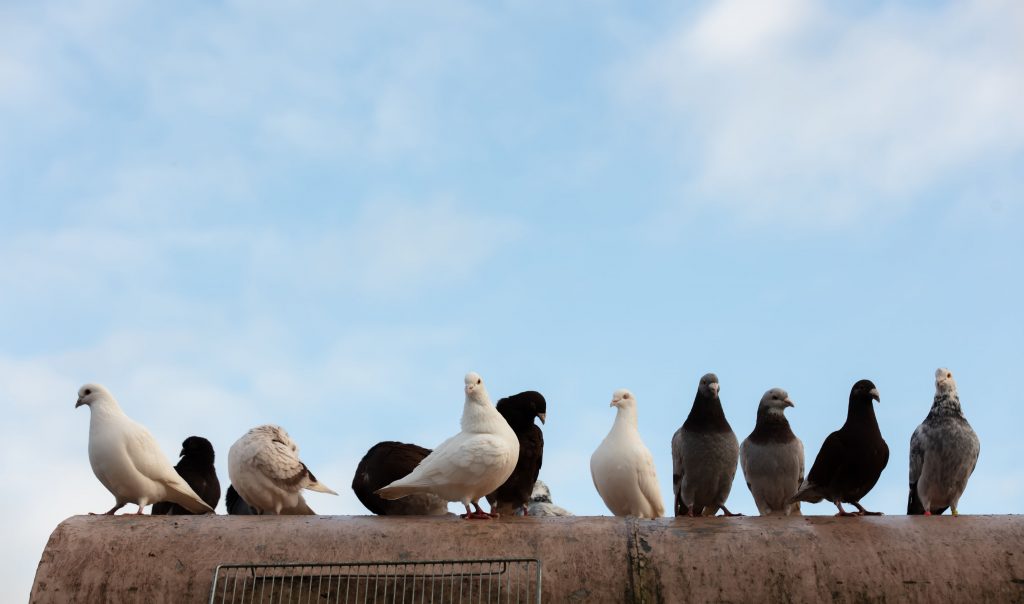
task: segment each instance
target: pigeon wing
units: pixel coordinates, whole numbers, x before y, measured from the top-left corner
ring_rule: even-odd
[[[279,440],[274,439],[269,446],[259,447],[252,459],[253,465],[276,486],[286,491],[297,491],[311,482],[315,483],[316,479],[290,446]]]
[[[168,500],[181,505],[193,513],[210,513],[214,510],[200,498],[170,464],[154,437],[146,428],[132,421],[126,431],[125,445],[127,455],[138,472],[149,479],[162,484],[168,489]]]
[[[653,517],[657,518],[664,515],[664,507],[656,475],[655,467],[653,459],[649,451],[644,451],[637,469],[637,473],[638,485],[641,492],[653,511]]]
[[[912,435],[910,442],[909,465],[909,490],[907,515],[923,515],[925,511],[917,491],[917,484],[922,470],[925,451],[925,425],[923,423],[917,427]]]
[[[682,455],[682,446],[683,428],[681,427],[673,434],[671,450],[672,451],[673,473],[674,513],[677,516],[687,515],[688,511],[687,506],[682,502],[681,491],[682,481],[684,474]]]

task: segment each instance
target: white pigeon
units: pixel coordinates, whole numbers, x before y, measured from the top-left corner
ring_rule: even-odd
[[[137,514],[141,514],[147,505],[163,501],[173,502],[196,514],[209,513],[215,511],[201,499],[176,471],[150,432],[143,426],[130,419],[123,411],[116,400],[105,387],[95,384],[86,384],[79,389],[75,408],[86,404],[91,411],[88,450],[90,463],[97,478],[115,496],[116,504],[104,514],[111,515],[128,503],[136,503],[139,507]]]
[[[298,446],[281,426],[267,424],[252,428],[231,446],[228,457],[228,468],[231,484],[246,503],[260,514],[293,515],[313,515],[313,511],[306,503],[300,491],[304,489],[336,495],[337,493],[318,481],[298,456]]]
[[[471,371],[465,377],[465,400],[461,422],[461,431],[439,445],[408,475],[376,491],[383,499],[396,499],[415,493],[431,493],[447,501],[463,503],[467,512],[462,517],[469,519],[491,518],[497,515],[483,512],[477,501],[501,486],[514,471],[519,455],[519,438],[492,403],[480,376]],[[475,511],[470,510],[471,503]]]
[[[636,402],[635,396],[627,389],[615,390],[610,405],[618,408],[615,420],[609,433],[594,452],[590,461],[591,472],[595,487],[607,507],[615,516],[634,516],[642,518],[659,518],[665,513],[652,455],[641,439],[638,429]]]

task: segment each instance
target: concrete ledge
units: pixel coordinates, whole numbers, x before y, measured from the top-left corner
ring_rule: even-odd
[[[611,517],[511,518],[494,521],[465,521],[454,518],[387,518],[368,516],[250,517],[234,516],[75,516],[61,523],[52,534],[37,569],[31,602],[84,601],[197,602],[206,600],[215,566],[225,563],[331,562],[459,558],[536,557],[543,563],[543,595],[545,602],[816,602],[911,601],[915,602],[1024,601],[1024,516],[1002,516],[833,518],[829,517],[662,519],[653,521]]]

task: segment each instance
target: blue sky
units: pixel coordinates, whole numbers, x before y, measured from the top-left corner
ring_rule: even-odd
[[[889,466],[864,505],[893,514],[905,511],[908,440],[932,402],[934,369],[949,366],[958,380],[965,412],[982,439],[981,460],[960,507],[963,513],[1024,512],[1019,450],[1024,228],[1024,9],[1014,1],[824,3],[807,0],[700,2],[682,9],[665,2],[638,9],[622,3],[376,4],[178,3],[173,8],[111,1],[0,5],[0,373],[15,434],[4,440],[5,528],[11,542],[0,565],[6,597],[23,599],[49,531],[67,516],[109,508],[111,497],[92,475],[86,456],[88,411],[72,409],[78,385],[92,380],[109,386],[129,415],[148,426],[171,457],[191,433],[211,438],[226,485],[226,451],[235,439],[257,423],[278,422],[300,443],[305,462],[342,496],[309,495],[311,507],[324,514],[364,513],[348,488],[358,458],[377,440],[394,439],[434,446],[458,428],[463,374],[480,371],[494,399],[526,389],[540,389],[549,400],[544,477],[557,502],[579,514],[607,514],[591,483],[587,459],[612,424],[611,392],[625,386],[638,396],[641,433],[654,454],[667,505],[670,501],[670,438],[687,414],[701,374],[718,373],[727,416],[741,439],[752,429],[759,396],[770,387],[786,387],[797,406],[787,413],[811,460],[826,435],[842,423],[852,382],[870,377],[883,394],[877,413],[892,453]],[[733,511],[756,512],[741,478],[729,498]]]

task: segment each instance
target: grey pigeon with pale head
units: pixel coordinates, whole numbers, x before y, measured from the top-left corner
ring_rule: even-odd
[[[740,446],[740,463],[746,482],[761,516],[800,514],[800,503],[789,501],[804,480],[804,452],[802,442],[794,434],[784,413],[785,409],[794,406],[787,392],[780,388],[774,388],[764,393],[759,403],[755,428]]]
[[[621,389],[614,392],[610,406],[617,408],[616,416],[611,430],[592,455],[590,462],[592,478],[596,489],[609,510],[616,516],[635,516],[641,518],[659,518],[665,513],[652,455],[641,439],[638,428],[637,404],[635,396],[628,390]]]
[[[541,480],[536,480],[525,514],[522,510],[517,511],[515,515],[522,516],[526,515],[536,517],[562,517],[573,516],[573,514],[564,508],[553,503],[549,487]]]
[[[735,475],[739,454],[739,443],[725,416],[719,396],[720,384],[715,373],[708,373],[701,378],[691,411],[683,424],[675,433],[672,440],[673,478],[676,516],[714,516],[720,508],[726,516],[735,516],[725,506]]]
[[[97,478],[115,496],[116,504],[104,514],[111,515],[129,502],[139,505],[138,514],[149,504],[166,501],[178,504],[190,512],[198,514],[213,512],[213,508],[203,501],[174,469],[150,432],[143,426],[130,419],[123,411],[115,398],[105,387],[97,384],[86,384],[79,389],[75,407],[86,405],[91,411],[88,450],[90,463]]]
[[[492,492],[506,481],[515,468],[519,457],[519,440],[513,430],[492,403],[481,377],[473,371],[465,375],[464,384],[465,397],[460,432],[443,442],[421,461],[411,473],[376,491],[381,498],[392,500],[418,493],[430,493],[446,501],[462,503],[466,510],[463,519],[488,519],[497,515],[481,511],[478,500]]]
[[[261,425],[250,430],[231,446],[229,451],[228,467],[231,484],[244,501],[255,511],[261,514],[290,515],[310,515],[314,514],[302,495],[303,489],[336,495],[338,494],[319,481],[300,459],[297,445],[282,427],[275,425]]]
[[[929,414],[913,433],[910,443],[910,458],[908,514],[940,514],[950,507],[954,516],[959,515],[958,502],[976,465],[980,451],[980,441],[963,414],[958,394],[957,385],[949,369],[941,368],[935,372],[935,396]]]

